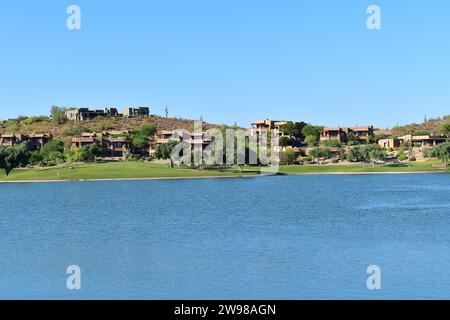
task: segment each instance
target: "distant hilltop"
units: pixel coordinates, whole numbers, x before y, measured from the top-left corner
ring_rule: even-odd
[[[178,118],[162,117],[157,115],[141,116],[124,116],[119,113],[117,116],[111,117],[102,116],[100,112],[94,116],[89,115],[89,119],[80,120],[58,119],[58,113],[54,113],[53,117],[44,116],[28,117],[23,116],[0,123],[0,134],[17,133],[17,134],[40,133],[51,133],[55,139],[62,140],[70,140],[71,137],[80,135],[85,132],[100,132],[112,130],[121,131],[132,131],[149,124],[154,124],[158,131],[167,130],[185,129],[191,131],[193,130],[195,120]],[[219,127],[221,125],[203,122],[203,128],[206,129]],[[77,112],[78,109],[71,110]]]
[[[68,120],[76,122],[87,121],[92,120],[99,117],[118,117],[133,118],[146,117],[150,116],[150,108],[146,107],[142,107],[134,108],[129,107],[125,108],[119,112],[117,108],[106,108],[98,110],[91,110],[88,108],[76,108],[65,111],[65,115]]]
[[[419,124],[414,123],[402,126],[397,126],[392,129],[392,133],[396,135],[404,135],[412,133],[416,135],[439,134],[445,134],[450,135],[450,115],[446,115],[441,117],[429,119],[425,117],[423,122]]]

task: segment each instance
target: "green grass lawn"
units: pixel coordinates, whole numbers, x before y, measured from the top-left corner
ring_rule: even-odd
[[[137,162],[110,162],[108,163],[78,164],[44,168],[38,168],[14,169],[7,178],[3,170],[0,171],[0,181],[25,181],[48,180],[69,180],[102,179],[165,178],[212,177],[216,176],[231,177],[237,177],[241,176],[238,170],[232,169],[211,169],[202,171],[188,168],[170,168],[164,164]],[[437,172],[441,171],[450,172],[450,168],[445,168],[437,161],[427,161],[407,164],[373,165],[309,165],[297,166],[280,166],[279,174],[325,173],[342,173],[387,172],[417,172],[421,171],[432,172]],[[243,169],[243,175],[252,175],[259,174],[259,168],[255,167],[248,167]]]
[[[106,163],[79,164],[45,168],[36,168],[14,169],[7,178],[3,170],[0,173],[0,181],[25,181],[48,180],[72,180],[95,179],[106,179],[161,178],[190,177],[223,176],[227,177],[240,176],[239,172],[231,169],[217,170],[203,170],[203,171],[186,168],[170,168],[164,164],[137,162],[110,162]],[[245,172],[244,175],[250,175],[250,172]]]
[[[421,171],[430,172],[450,172],[450,167],[444,168],[441,162],[437,161],[425,161],[423,162],[400,163],[392,164],[378,164],[374,166],[370,164],[366,165],[315,165],[293,166],[280,166],[280,173],[285,174],[317,173],[362,173],[366,172],[368,173],[379,172],[383,173],[396,172],[423,172]]]

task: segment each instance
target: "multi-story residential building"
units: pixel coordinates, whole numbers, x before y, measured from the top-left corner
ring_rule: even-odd
[[[346,127],[328,128],[324,128],[320,133],[320,141],[338,141],[344,143],[348,142],[349,134],[353,134],[355,139],[360,142],[368,142],[370,136],[374,135],[374,130],[373,126],[361,126],[357,127]]]
[[[34,151],[41,150],[44,145],[52,140],[52,135],[48,133],[45,133],[41,134],[29,134],[25,135],[31,151]]]
[[[116,158],[123,158],[127,155],[126,154],[130,152],[130,148],[131,144],[129,140],[125,137],[121,137],[117,138],[108,137],[103,139],[103,149],[104,155],[105,157]]]
[[[102,145],[103,135],[102,133],[82,133],[81,136],[72,138],[72,148],[82,148],[88,145],[95,144]]]
[[[87,108],[78,108],[76,109],[70,110],[65,112],[67,119],[75,122],[92,120],[98,117],[117,117],[120,115],[119,114],[116,108],[106,108],[99,110],[91,110]]]
[[[130,152],[131,148],[131,143],[126,136],[129,131],[106,131],[108,132],[96,133],[82,133],[81,136],[72,138],[72,148],[82,148],[89,145],[93,144],[97,144],[102,148],[104,157],[113,158],[124,158],[126,154]]]
[[[284,133],[280,131],[280,129],[283,125],[287,124],[287,121],[271,120],[267,119],[265,120],[257,120],[253,123],[252,124],[252,129],[251,127],[252,133],[258,134],[262,131],[266,131],[267,132],[271,130],[279,130],[281,137]]]
[[[173,137],[176,132],[175,130],[162,130],[159,134],[160,139],[156,139],[161,143],[165,143],[169,142],[169,140]],[[179,135],[181,135],[183,134],[179,132]]]
[[[328,127],[330,128],[324,128],[320,133],[320,141],[333,141],[346,142],[347,138],[348,128],[334,128]]]
[[[258,134],[262,131],[268,132],[272,130],[278,130],[279,134],[280,137],[287,136],[289,136],[289,134],[284,132],[281,130],[283,126],[287,124],[287,123],[291,121],[287,121],[271,120],[268,119],[264,120],[257,120],[253,123],[252,124],[251,130],[251,134]],[[293,121],[292,121],[299,129],[299,131],[307,124],[303,122]],[[298,132],[297,137],[293,136],[290,137],[292,138],[298,138],[302,132]]]
[[[148,117],[150,114],[150,109],[147,107],[140,107],[138,108],[126,108],[121,111],[121,115],[124,117],[129,118],[144,117]]]
[[[167,143],[170,141],[183,141],[183,134],[182,130],[163,130],[158,132],[156,138],[150,142],[150,146],[149,153],[154,155],[159,145]],[[203,149],[211,143],[211,140],[204,131],[203,133],[189,133],[189,140],[187,140],[193,150],[195,145],[201,144]]]
[[[117,117],[122,116],[128,118],[142,117],[150,115],[150,109],[147,107],[141,107],[137,108],[124,108],[119,114],[117,108],[106,108],[98,110],[91,110],[88,108],[79,108],[67,111],[65,113],[68,120],[76,122],[92,120],[98,117]]]
[[[355,134],[355,138],[358,140],[367,142],[369,140],[370,136],[373,136],[374,134],[374,127],[370,125],[368,126],[361,126],[348,128],[350,129],[349,132],[353,132]]]
[[[52,140],[52,135],[48,133],[38,134],[4,134],[0,135],[0,145],[11,147],[15,144],[19,144],[24,142],[28,143],[30,150],[33,151],[39,150],[47,143]]]
[[[155,138],[154,139],[150,141],[149,148],[149,154],[154,154],[159,146],[163,144],[165,144],[172,140],[174,140],[175,130],[163,130],[159,132],[158,132]]]
[[[289,138],[289,146],[300,147],[302,144],[302,135],[301,130],[307,125],[305,122],[291,121],[287,121],[271,120],[268,119],[264,120],[256,120],[252,125],[250,132],[251,136],[258,135],[262,132],[270,133],[274,130],[278,131],[279,138]],[[289,123],[293,123],[295,127],[294,132],[288,132],[284,131],[282,127]]]
[[[3,134],[1,135],[0,136],[0,145],[5,146],[11,147],[12,146],[15,144],[19,144],[25,141],[25,136],[22,134]]]

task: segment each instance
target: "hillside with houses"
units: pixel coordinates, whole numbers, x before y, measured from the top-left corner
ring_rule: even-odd
[[[51,166],[69,163],[104,161],[138,160],[147,161],[171,159],[171,153],[174,146],[181,141],[193,150],[199,147],[204,150],[215,140],[206,129],[219,128],[223,131],[227,128],[239,128],[207,123],[201,119],[202,132],[194,132],[194,120],[173,118],[151,115],[150,109],[145,107],[119,109],[113,108],[96,109],[82,108],[73,108],[69,109],[53,107],[50,116],[32,117],[20,117],[0,123],[0,166],[9,170],[16,167],[33,166]],[[258,141],[268,132],[276,132],[279,137],[277,145],[269,144],[269,149],[272,153],[281,155],[277,161],[284,165],[371,164],[422,161],[433,158],[441,159],[447,166],[450,150],[450,117],[446,117],[427,121],[420,125],[412,125],[391,129],[380,129],[370,125],[351,127],[329,127],[313,125],[302,121],[276,120],[268,119],[256,120],[245,130],[248,139],[245,143],[246,156],[249,160],[251,151],[255,154],[256,163],[244,163],[252,165],[260,165],[259,157],[251,146],[251,140]],[[217,165],[223,166],[225,162],[218,162]]]
[[[52,134],[55,139],[62,140],[67,140],[67,139],[85,132],[99,132],[111,130],[120,131],[131,131],[146,125],[155,125],[158,130],[173,130],[181,128],[192,130],[194,125],[194,120],[170,117],[163,117],[155,115],[129,118],[127,117],[111,117],[101,116],[91,119],[77,122],[71,121],[54,121],[50,116],[42,116],[30,117],[22,116],[15,119],[0,122],[0,134],[10,134],[14,133],[21,134],[27,134],[32,133],[39,134],[48,133]],[[206,122],[202,122],[205,129],[218,127],[219,125]]]

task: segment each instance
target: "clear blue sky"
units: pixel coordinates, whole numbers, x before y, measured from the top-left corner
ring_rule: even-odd
[[[152,0],[102,1],[98,0],[46,1],[2,1],[0,8],[0,119],[23,115],[46,115],[53,104],[64,106],[116,107],[147,105],[152,107],[152,113],[163,115],[165,104],[169,106],[171,116],[197,118],[201,116],[207,121],[248,126],[253,120],[261,118],[290,119],[332,126],[373,124],[381,127],[392,126],[398,123],[421,122],[425,114],[430,117],[450,114],[450,0],[409,1],[320,0],[302,1],[226,0],[220,1]],[[66,28],[66,8],[71,4],[80,5],[82,13],[82,30],[72,32]],[[366,9],[372,3],[382,8],[382,31],[369,31],[366,27]]]

